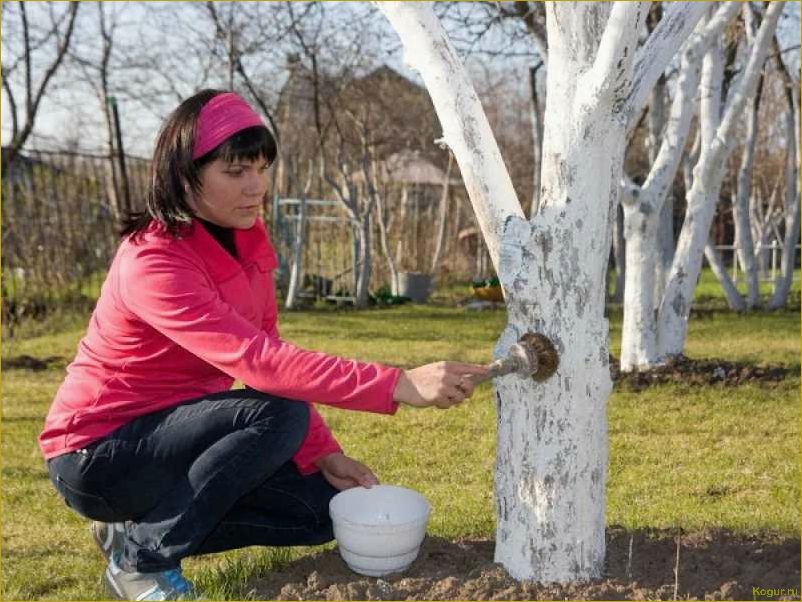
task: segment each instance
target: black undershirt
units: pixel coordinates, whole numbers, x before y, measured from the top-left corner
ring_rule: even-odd
[[[196,218],[204,227],[233,258],[237,259],[237,252],[234,237],[234,229],[223,227],[200,218]]]

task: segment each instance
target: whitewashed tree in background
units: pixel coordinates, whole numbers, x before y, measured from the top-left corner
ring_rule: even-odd
[[[750,309],[759,305],[759,293],[758,274],[755,259],[755,250],[749,220],[749,201],[752,189],[752,177],[758,130],[758,118],[763,79],[760,75],[756,92],[746,104],[745,136],[740,164],[737,177],[737,187],[733,205],[733,216],[738,259],[743,267],[747,282],[748,290],[745,308]],[[743,9],[747,40],[753,45],[757,27],[751,6],[746,2]]]
[[[727,158],[733,149],[735,141],[735,129],[745,106],[755,92],[759,76],[771,45],[778,18],[784,7],[785,2],[771,2],[768,7],[754,42],[741,80],[731,89],[726,106],[722,114],[720,95],[715,93],[716,81],[720,81],[721,52],[717,44],[711,47],[705,57],[702,78],[703,91],[700,112],[700,125],[702,132],[701,154],[693,172],[693,184],[687,194],[687,211],[678,242],[671,273],[659,310],[658,323],[658,343],[661,356],[675,356],[682,353],[687,333],[687,322],[693,299],[693,294],[701,269],[702,257],[714,215]]]
[[[768,304],[769,309],[779,309],[785,305],[793,281],[795,250],[800,234],[799,158],[800,138],[800,112],[799,81],[794,79],[777,54],[777,60],[785,84],[788,106],[784,117],[787,135],[786,147],[785,184],[783,201],[784,211],[785,232],[780,272],[775,282],[775,290]],[[775,39],[775,50],[779,49]]]
[[[605,281],[613,209],[617,203],[626,135],[632,115],[644,105],[650,90],[707,6],[673,4],[641,50],[636,51],[639,34],[649,3],[547,3],[548,71],[540,205],[530,220],[526,220],[485,115],[463,67],[428,2],[378,2],[378,6],[402,39],[408,64],[422,75],[443,128],[443,140],[453,151],[506,296],[508,324],[495,349],[499,357],[526,331],[544,332],[559,349],[561,366],[555,376],[540,385],[512,375],[495,380],[498,407],[498,442],[495,487],[497,516],[496,559],[516,578],[556,583],[600,577],[605,553],[604,519],[607,452],[606,401],[611,389],[608,361],[608,324],[604,317]]]
[[[729,277],[721,259],[707,240],[717,203],[726,161],[734,146],[736,128],[745,108],[752,100],[783,3],[772,3],[758,32],[751,35],[743,77],[731,87],[726,107],[722,112],[721,95],[723,56],[719,40],[725,26],[743,6],[748,22],[752,14],[748,5],[731,2],[719,7],[710,21],[695,34],[685,48],[677,82],[677,89],[660,151],[643,186],[639,187],[630,181],[624,182],[622,200],[626,217],[627,265],[621,359],[621,370],[648,369],[683,351],[687,329],[687,321],[704,254],[721,282],[731,308],[741,310],[751,306],[739,293]],[[693,112],[687,103],[690,93],[699,83],[699,52],[705,53],[701,93],[700,138],[692,151],[693,177],[687,177],[688,208],[665,292],[655,307],[650,291],[657,288],[653,275],[658,246],[657,215],[670,188],[687,138],[687,129]]]
[[[655,281],[663,274],[660,268],[662,250],[658,242],[664,203],[671,192],[674,179],[681,160],[696,107],[695,101],[699,88],[702,59],[708,47],[716,41],[740,8],[737,2],[729,2],[719,8],[707,24],[701,21],[683,49],[673,99],[660,145],[649,173],[641,187],[626,179],[622,196],[625,220],[626,283],[624,289],[624,317],[622,331],[621,370],[626,371],[653,366],[660,358],[655,310],[663,295],[655,296],[655,290],[662,292],[663,286]]]

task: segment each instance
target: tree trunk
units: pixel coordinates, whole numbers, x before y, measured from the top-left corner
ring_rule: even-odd
[[[652,305],[657,306],[661,298],[668,276],[674,251],[673,216],[673,196],[669,190],[663,202],[658,219],[658,225],[656,237],[657,243],[657,256],[654,265],[655,274],[653,279],[654,287]],[[665,101],[667,92],[665,77],[661,75],[652,93],[648,113],[648,149],[649,161],[652,165],[657,161],[661,137],[666,127],[666,120]]]
[[[390,286],[392,294],[397,294],[398,286],[398,273],[395,259],[389,245],[389,231],[387,215],[387,210],[385,206],[385,195],[388,188],[386,186],[381,189],[374,182],[374,188],[376,191],[376,199],[375,203],[379,230],[379,238],[380,248],[382,253],[386,259],[390,276]]]
[[[737,7],[731,4],[719,19],[712,19],[710,26],[701,21],[683,51],[674,96],[660,145],[656,152],[650,171],[642,187],[638,187],[628,178],[622,185],[622,205],[625,218],[626,256],[627,267],[620,367],[623,372],[652,368],[661,361],[656,336],[657,329],[654,309],[660,305],[655,302],[655,292],[663,289],[655,280],[663,275],[658,266],[662,258],[658,239],[663,217],[662,208],[672,191],[672,187],[687,139],[695,107],[694,100],[700,79],[699,63],[706,47],[716,37],[736,11]]]
[[[401,267],[401,270],[404,271],[405,244],[405,237],[407,229],[409,197],[407,184],[403,182],[401,190],[399,226],[398,230],[399,236],[396,245],[396,251],[395,255],[396,265]],[[398,295],[398,282],[394,282],[393,294]]]
[[[784,244],[782,253],[780,275],[776,280],[774,292],[768,306],[771,309],[779,309],[785,305],[793,281],[796,252],[800,234],[800,207],[798,181],[799,175],[800,114],[798,89],[794,88],[790,93],[789,110],[786,114],[786,130],[788,134],[786,163],[785,170],[785,227]]]
[[[594,57],[589,47],[568,50],[575,39],[598,45],[612,8],[604,5],[564,8],[554,3],[547,8],[550,53],[547,85],[540,207],[532,222],[510,216],[504,232],[499,275],[507,294],[508,324],[496,347],[496,356],[502,356],[519,336],[532,330],[546,333],[560,349],[560,369],[555,377],[541,384],[508,376],[495,380],[499,416],[496,472],[497,526],[495,558],[516,578],[561,582],[600,578],[605,554],[604,504],[607,457],[606,401],[611,389],[608,360],[607,323],[603,316],[606,267],[611,238],[611,210],[615,203],[624,154],[625,123],[613,117],[613,98],[609,91],[596,90],[584,76],[594,72],[588,62]],[[645,16],[645,8],[634,4],[625,24],[610,18],[606,34],[616,30],[617,41],[631,53],[637,40],[631,28]],[[631,72],[631,63],[623,59],[618,76],[626,79]]]
[[[737,289],[734,283],[727,272],[719,253],[711,243],[709,239],[704,250],[704,254],[711,268],[721,285],[729,308],[735,311],[744,311],[748,308],[746,302]]]
[[[604,503],[607,454],[606,401],[611,389],[608,361],[608,324],[604,318],[605,276],[612,234],[612,210],[617,201],[625,137],[635,101],[643,97],[642,88],[653,84],[689,30],[686,22],[702,13],[672,11],[672,28],[663,31],[659,45],[647,44],[648,54],[636,53],[638,33],[648,8],[644,3],[547,3],[549,61],[540,207],[530,221],[526,220],[478,99],[447,37],[427,2],[377,2],[405,44],[407,63],[421,73],[444,130],[444,140],[453,150],[504,291],[510,320],[496,347],[496,357],[502,356],[523,332],[538,331],[551,338],[560,353],[560,365],[556,375],[541,383],[511,375],[495,379],[498,414],[498,441],[496,471],[497,532],[495,557],[515,578],[552,582],[587,580],[601,576],[605,554]]]
[[[305,194],[301,199],[296,230],[296,234],[293,246],[292,255],[292,260],[288,290],[285,305],[286,309],[294,309],[297,305],[297,298],[299,290],[301,286],[303,271],[303,253],[305,249],[306,222],[307,210],[307,200]]]
[[[754,256],[754,247],[749,220],[749,200],[751,193],[754,158],[758,129],[758,113],[763,79],[761,76],[755,97],[749,104],[748,109],[749,113],[746,120],[746,132],[741,160],[737,178],[737,190],[733,207],[733,219],[735,227],[735,238],[737,242],[737,254],[747,280],[748,290],[745,308],[751,309],[759,305],[759,288],[757,268]]]
[[[448,203],[450,187],[450,183],[453,161],[453,155],[449,153],[448,163],[442,187],[438,216],[439,222],[435,245],[430,271],[434,278],[438,269],[444,244],[446,230],[447,220]]]
[[[358,227],[358,257],[357,264],[358,274],[356,282],[355,301],[355,307],[362,309],[368,307],[369,299],[369,287],[371,272],[370,233],[370,212],[368,211],[363,215]]]

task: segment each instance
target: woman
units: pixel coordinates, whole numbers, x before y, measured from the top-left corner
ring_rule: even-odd
[[[193,587],[182,577],[180,564],[183,557],[255,545],[313,545],[333,539],[327,503],[339,489],[377,484],[376,476],[364,465],[344,454],[310,401],[347,409],[393,414],[400,403],[448,408],[472,394],[472,375],[485,373],[481,366],[443,361],[406,371],[374,363],[357,362],[299,348],[279,338],[272,272],[278,261],[257,214],[267,189],[266,171],[276,156],[276,144],[259,116],[236,94],[206,89],[182,103],[166,120],[156,144],[145,212],[129,219],[83,340],[51,407],[39,440],[54,486],[72,509],[93,520],[92,531],[109,564],[103,578],[116,598],[141,600],[194,598]],[[245,383],[246,389],[229,390],[235,378]]]

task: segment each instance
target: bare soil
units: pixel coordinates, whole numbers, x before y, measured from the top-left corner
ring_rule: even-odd
[[[620,386],[624,386],[631,390],[639,391],[656,384],[669,383],[682,383],[690,385],[712,385],[716,384],[726,387],[733,387],[752,382],[767,383],[780,381],[792,375],[792,369],[780,364],[759,365],[751,363],[733,362],[717,359],[693,359],[683,356],[671,359],[663,365],[641,372],[621,373],[619,369],[619,360],[610,355],[610,369],[613,380]]]
[[[493,562],[494,542],[490,540],[449,540],[427,536],[418,558],[405,573],[376,578],[364,577],[350,571],[334,549],[298,560],[251,582],[254,599],[287,600],[556,600],[676,599],[683,599],[718,600],[799,599],[800,575],[800,540],[796,539],[749,538],[720,531],[681,535],[679,539],[679,562],[677,566],[677,534],[667,532],[628,532],[617,527],[608,530],[606,567],[602,579],[591,583],[564,585],[541,585],[513,580],[501,566]],[[793,590],[782,595],[764,590],[782,588]],[[680,569],[675,581],[675,566]]]

